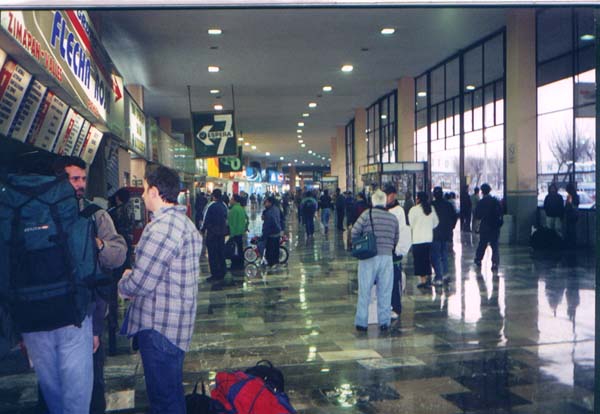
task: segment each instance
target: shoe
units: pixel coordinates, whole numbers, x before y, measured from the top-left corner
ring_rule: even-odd
[[[224,280],[222,279],[224,278],[220,278],[213,276],[206,278],[206,282],[210,283],[220,281]]]
[[[437,287],[441,287],[443,284],[443,278],[439,277],[441,278],[436,277],[434,280],[433,284]]]
[[[357,325],[355,327],[357,331],[361,332],[365,332],[369,329],[368,328],[363,326]]]
[[[499,271],[498,270],[499,265],[495,263],[493,264],[492,265],[491,270],[495,272],[495,271]]]
[[[482,266],[481,260],[479,260],[475,259],[474,262],[475,265],[479,267],[481,267],[481,264]]]
[[[445,276],[443,279],[443,283],[445,284],[449,284],[451,281],[450,277],[449,276]]]
[[[390,317],[392,321],[400,319],[399,318],[399,314],[394,311],[391,311]]]
[[[387,332],[389,329],[389,325],[381,325],[379,329],[380,329],[380,332]]]
[[[430,288],[431,287],[431,283],[430,281],[426,281],[426,282],[419,283],[417,286],[417,288],[422,289]]]

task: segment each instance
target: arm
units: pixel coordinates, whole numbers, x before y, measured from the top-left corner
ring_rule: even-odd
[[[147,227],[136,249],[136,263],[133,270],[128,276],[124,276],[119,283],[119,293],[123,296],[129,297],[146,296],[152,293],[160,281],[168,271],[171,259],[177,250],[180,241],[177,235],[171,234],[173,229],[168,225],[161,223],[154,223],[154,225]]]
[[[99,253],[99,262],[102,267],[108,269],[115,269],[122,265],[126,259],[127,249],[127,245],[124,238],[116,232],[113,222],[108,213],[104,210],[100,210],[94,214],[97,232],[97,236],[101,241],[101,245]]]
[[[410,228],[406,223],[406,219],[404,209],[401,207],[396,207],[395,210],[397,214],[397,218],[399,225],[398,243],[396,244],[395,253],[398,256],[405,256],[408,252],[412,243],[412,238]]]
[[[366,220],[365,219],[365,213],[363,213],[356,221],[353,226],[351,232],[351,236],[352,240],[357,238],[363,234],[363,229],[365,225]]]

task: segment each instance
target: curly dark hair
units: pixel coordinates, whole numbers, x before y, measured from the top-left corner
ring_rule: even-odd
[[[156,187],[163,201],[170,203],[176,204],[178,195],[180,191],[180,181],[178,173],[174,170],[163,166],[148,166],[144,177],[149,187]]]

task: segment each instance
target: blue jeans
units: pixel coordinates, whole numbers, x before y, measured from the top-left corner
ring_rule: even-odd
[[[314,214],[304,214],[303,221],[305,223],[306,231],[307,235],[311,235],[314,234]]]
[[[321,221],[325,228],[325,231],[327,231],[329,226],[330,212],[331,211],[329,208],[325,208],[321,210]]]
[[[143,330],[138,333],[137,337],[144,370],[147,394],[152,414],[186,414],[184,391],[182,381],[183,364],[185,352],[173,344],[164,336],[155,330]]]
[[[370,300],[372,286],[377,280],[377,302],[378,322],[380,326],[386,325],[390,325],[390,307],[393,284],[393,261],[391,256],[379,255],[371,258],[359,261],[358,270],[358,283],[359,281],[357,308],[355,318],[355,326],[367,327],[368,323],[368,308]]]
[[[432,263],[435,273],[435,278],[440,279],[444,277],[448,272],[448,242],[444,241],[433,241],[431,245],[431,257]]]
[[[91,317],[87,316],[80,327],[68,326],[49,331],[45,331],[22,334],[26,346],[37,376],[40,387],[50,413],[71,414],[89,413],[93,382],[93,338]]]

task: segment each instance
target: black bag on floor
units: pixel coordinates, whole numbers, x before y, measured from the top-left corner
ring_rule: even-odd
[[[231,259],[235,257],[239,256],[239,252],[237,250],[237,244],[233,238],[229,238],[227,242],[225,243],[224,256],[227,259]]]
[[[271,362],[265,359],[266,360],[261,360],[253,367],[246,369],[244,373],[257,377],[262,378],[266,384],[270,386],[273,391],[278,392],[284,392],[284,378],[283,374],[280,369],[275,368]]]
[[[186,395],[185,399],[186,401],[186,414],[211,414],[211,403],[212,399],[206,395],[204,382],[202,382],[201,387],[202,392],[200,395],[197,391],[198,387],[198,382],[197,382],[191,394]]]
[[[538,227],[533,233],[530,238],[530,246],[535,250],[559,250],[563,245],[563,240],[559,234],[555,230],[544,227]]]

